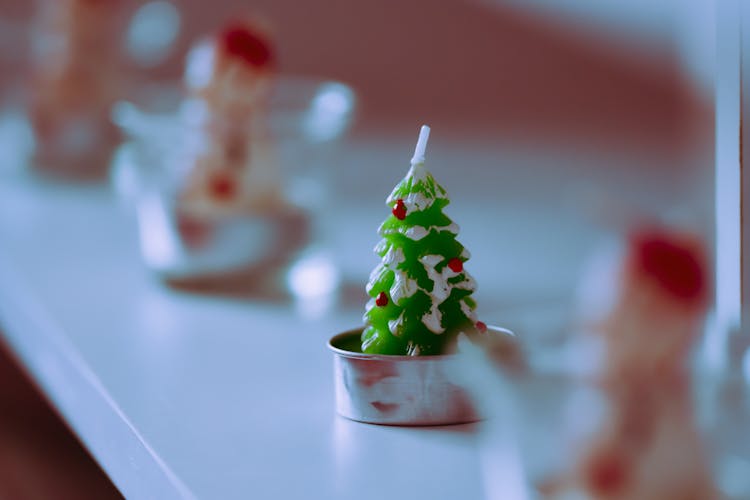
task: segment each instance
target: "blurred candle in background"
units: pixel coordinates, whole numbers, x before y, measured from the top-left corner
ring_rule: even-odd
[[[119,46],[124,3],[120,1],[70,0],[37,0],[31,32],[31,42],[28,109],[36,143],[33,165],[48,173],[68,176],[103,174],[108,166],[109,154],[117,139],[117,134],[109,119],[110,108],[121,92],[124,76],[122,71]]]

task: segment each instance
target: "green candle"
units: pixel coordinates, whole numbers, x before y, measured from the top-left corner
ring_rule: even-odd
[[[423,125],[411,167],[406,176],[394,189],[387,199],[391,214],[380,227],[378,232],[383,238],[374,249],[382,262],[372,271],[366,290],[371,299],[367,303],[364,318],[366,326],[362,334],[362,351],[368,353],[400,355],[427,355],[442,354],[451,350],[459,333],[464,332],[471,335],[486,328],[483,323],[477,321],[475,312],[476,304],[471,296],[476,287],[475,281],[464,268],[464,263],[470,258],[469,252],[455,239],[460,229],[443,211],[449,202],[446,191],[437,183],[424,164],[424,153],[430,129]]]

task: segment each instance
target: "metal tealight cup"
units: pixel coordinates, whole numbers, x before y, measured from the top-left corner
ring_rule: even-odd
[[[482,416],[476,411],[468,393],[462,386],[463,380],[457,365],[459,356],[455,354],[420,356],[383,355],[362,353],[360,347],[361,328],[340,333],[331,338],[328,345],[334,355],[334,377],[336,409],[339,414],[352,420],[369,423],[391,425],[420,426],[458,424],[481,420]],[[497,336],[507,342],[515,344],[515,335],[508,330],[497,327],[488,327],[488,334]]]

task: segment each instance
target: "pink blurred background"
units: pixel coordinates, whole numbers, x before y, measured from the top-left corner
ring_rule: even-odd
[[[429,123],[440,134],[489,143],[516,144],[528,149],[539,148],[548,154],[543,167],[516,173],[526,186],[538,186],[539,193],[525,191],[532,201],[556,192],[552,205],[565,203],[554,184],[554,169],[585,177],[604,187],[601,196],[619,192],[623,178],[634,186],[648,185],[663,203],[655,212],[688,201],[691,224],[710,240],[713,235],[714,88],[714,1],[586,0],[526,1],[476,0],[382,0],[378,2],[331,0],[293,2],[288,0],[222,1],[181,0],[173,2],[180,14],[177,42],[160,59],[140,62],[141,76],[165,80],[180,77],[185,52],[196,37],[210,32],[236,13],[260,13],[274,25],[281,68],[284,73],[324,76],[350,83],[358,92],[361,106],[351,139],[356,143],[374,133],[409,134],[415,130],[415,121]],[[49,457],[64,462],[81,453],[70,440],[63,439],[41,449],[31,440],[0,440],[0,462],[20,464],[29,476],[49,466]],[[32,396],[16,397],[22,376],[0,377],[0,401],[29,401],[31,414],[45,414]],[[0,19],[27,20],[34,2],[23,0],[0,0]],[[85,480],[60,486],[70,490],[70,498],[103,497],[100,480]],[[0,58],[0,84],[18,76],[19,60]],[[0,49],[17,50],[7,25],[0,25]],[[570,169],[566,160],[556,164],[555,155],[589,158],[589,164]],[[19,421],[7,417],[0,424],[8,436],[15,434]],[[10,484],[3,475],[21,476],[12,468],[0,466],[0,484]],[[101,477],[94,464],[80,477]],[[147,2],[125,2],[132,14]],[[64,435],[58,423],[46,426]],[[641,200],[625,196],[627,203],[636,204]],[[492,161],[482,168],[501,168]]]

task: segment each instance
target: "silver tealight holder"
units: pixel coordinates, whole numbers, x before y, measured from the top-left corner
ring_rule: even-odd
[[[460,365],[462,359],[456,354],[417,356],[383,355],[362,353],[360,346],[361,329],[355,329],[337,335],[330,339],[328,346],[334,355],[334,381],[337,413],[352,420],[376,424],[418,426],[458,424],[472,422],[482,419],[484,415],[477,411],[466,389],[466,378]],[[513,333],[503,328],[489,326],[486,334],[491,340],[493,352],[504,352],[503,357],[512,363],[520,359],[520,348]]]

